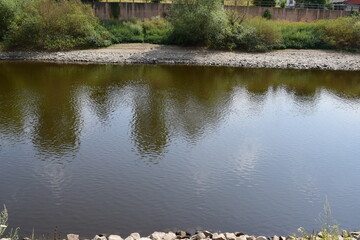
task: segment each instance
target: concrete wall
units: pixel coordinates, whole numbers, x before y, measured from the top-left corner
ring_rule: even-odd
[[[171,6],[170,4],[148,3],[112,3],[98,2],[92,4],[96,16],[103,20],[112,19],[126,19],[133,18],[144,19],[159,16],[164,17],[168,12]],[[241,13],[246,13],[250,17],[262,16],[265,10],[268,9],[272,12],[272,20],[297,21],[305,21],[307,22],[322,19],[334,19],[345,16],[347,16],[351,13],[349,11],[337,10],[304,9],[277,8],[237,6],[226,6],[226,8],[235,10]]]

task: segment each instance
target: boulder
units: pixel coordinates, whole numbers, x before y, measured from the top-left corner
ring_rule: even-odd
[[[172,232],[168,232],[167,234],[166,232],[163,238],[163,240],[175,240],[177,238],[176,234]]]
[[[124,240],[118,235],[110,235],[108,238],[108,240]]]
[[[189,239],[193,240],[199,240],[206,239],[206,235],[202,232],[200,231],[198,232]]]
[[[268,239],[264,236],[259,236],[255,239],[258,240],[266,240]]]
[[[248,240],[246,239],[250,236],[246,235],[242,235],[238,237],[237,236],[236,240]]]
[[[242,232],[235,232],[235,234],[238,238],[239,237],[243,235],[246,235]]]
[[[135,240],[139,240],[141,237],[139,233],[135,232],[136,233],[131,233],[130,236]]]
[[[102,234],[100,234],[96,235],[93,239],[94,240],[107,240],[106,236]]]
[[[129,236],[124,240],[133,240],[135,239],[131,236]]]
[[[225,237],[229,240],[236,240],[236,235],[233,233],[225,233]]]
[[[67,234],[67,240],[79,240],[79,235],[75,234]]]
[[[221,234],[215,233],[212,235],[212,239],[215,240],[226,240],[226,238],[224,234],[220,233]]]
[[[204,235],[205,233],[206,238],[212,238],[212,234],[213,235],[211,232],[207,231],[203,231]]]
[[[184,231],[177,231],[176,234],[178,239],[182,239],[190,237],[190,234]]]
[[[151,238],[149,239],[156,240],[162,240],[165,235],[165,233],[163,232],[156,232],[152,233],[149,237]]]
[[[254,236],[247,236],[247,240],[256,240],[256,237]]]
[[[272,238],[272,240],[280,240],[280,237],[276,235],[275,234]]]

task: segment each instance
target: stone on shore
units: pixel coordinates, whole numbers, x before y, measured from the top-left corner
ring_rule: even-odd
[[[130,236],[135,240],[139,240],[141,237],[139,233],[135,232],[136,233],[131,233]]]
[[[108,240],[124,240],[120,237],[122,236],[116,235],[110,235],[108,238]]]
[[[75,234],[67,234],[67,240],[79,240],[79,235]]]
[[[215,240],[227,240],[224,234],[220,233],[221,234],[215,233],[212,235],[212,239]]]
[[[164,237],[163,235],[163,240],[175,240],[177,238],[176,234],[172,232],[167,232],[169,233],[165,233]]]
[[[92,239],[95,240],[107,240],[106,236],[102,235],[103,234],[99,234],[97,235]]]
[[[236,240],[237,237],[236,236],[234,233],[225,233],[226,238],[229,240]]]
[[[150,239],[155,240],[162,240],[165,235],[165,233],[163,232],[156,232],[152,233],[149,237]]]
[[[263,236],[259,236],[255,239],[258,240],[267,240],[267,237]]]
[[[246,235],[242,232],[235,232],[235,234],[238,238],[239,237],[243,235]]]
[[[206,239],[206,235],[202,232],[198,232],[189,239],[194,240],[199,240]]]
[[[188,232],[182,231],[177,231],[176,234],[178,239],[182,239],[190,237],[190,234]]]

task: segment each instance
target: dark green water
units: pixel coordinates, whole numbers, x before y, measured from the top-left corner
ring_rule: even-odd
[[[158,66],[69,65],[33,63],[0,63],[0,203],[5,203],[9,209],[11,226],[21,226],[23,234],[30,233],[34,226],[37,233],[53,234],[55,227],[64,233],[79,233],[90,238],[95,233],[118,233],[124,236],[137,230],[144,235],[154,231],[181,229],[186,230],[204,229],[227,231],[241,231],[251,234],[286,234],[294,232],[299,227],[304,227],[310,231],[319,227],[317,220],[327,195],[334,217],[342,228],[359,229],[360,196],[360,72],[251,69],[210,67]]]

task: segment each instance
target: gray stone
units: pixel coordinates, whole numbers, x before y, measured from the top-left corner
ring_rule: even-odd
[[[274,235],[272,239],[273,240],[280,240],[280,237],[276,235]]]
[[[147,237],[143,237],[138,240],[151,240],[151,239]]]
[[[212,234],[213,235],[211,232],[207,231],[203,231],[204,235],[205,233],[206,238],[212,238]]]
[[[264,236],[259,236],[255,239],[258,240],[266,240],[268,239]]]
[[[190,234],[184,231],[177,231],[176,234],[178,239],[182,239],[187,238],[191,235]]]
[[[108,240],[124,240],[118,235],[110,235],[108,238]]]
[[[172,232],[168,232],[167,234],[166,232],[163,238],[163,240],[175,240],[177,236],[176,235],[176,234]]]
[[[79,235],[75,234],[67,234],[67,240],[79,240]]]
[[[154,240],[162,240],[165,235],[165,233],[163,232],[156,232],[152,233],[149,237]]]
[[[254,236],[249,236],[248,235],[247,240],[255,240],[257,238]]]
[[[236,240],[236,235],[233,233],[225,233],[225,237],[229,240]]]
[[[243,235],[246,235],[242,232],[235,232],[235,234],[238,238],[239,237]]]
[[[129,236],[124,240],[133,240],[135,239],[131,236]]]
[[[139,233],[135,232],[136,233],[131,233],[130,236],[135,240],[139,240],[141,237]]]
[[[198,232],[189,239],[194,240],[199,240],[206,239],[206,235],[202,232]]]
[[[11,240],[11,238],[1,238],[0,240]]]
[[[352,231],[354,232],[350,232],[350,234],[351,236],[356,238],[360,237],[360,231]]]
[[[97,235],[92,239],[95,240],[107,240],[106,236],[102,235],[103,234],[99,234]]]
[[[246,235],[242,235],[238,237],[237,236],[236,240],[248,240],[246,239],[250,236]]]
[[[221,234],[215,233],[212,235],[212,239],[215,240],[226,240],[226,238],[224,234],[220,233]]]

